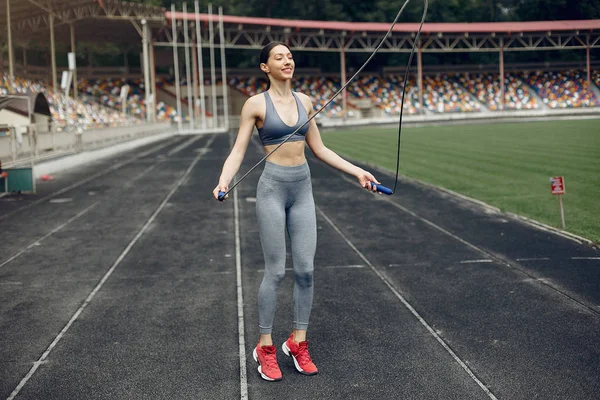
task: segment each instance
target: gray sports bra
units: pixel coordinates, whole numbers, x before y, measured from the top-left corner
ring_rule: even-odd
[[[289,126],[284,123],[279,116],[275,108],[269,93],[265,91],[264,95],[266,103],[265,119],[262,127],[258,129],[260,139],[263,145],[269,145],[278,144],[282,142],[294,131],[308,120],[308,116],[306,110],[297,96],[292,92],[296,102],[298,111],[298,122],[293,126]],[[305,140],[305,136],[309,128],[308,123],[304,127],[294,134],[287,142],[297,141],[301,141]]]

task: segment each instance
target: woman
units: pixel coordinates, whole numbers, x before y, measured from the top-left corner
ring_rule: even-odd
[[[291,243],[295,280],[294,293],[294,320],[293,331],[282,347],[285,354],[292,357],[297,370],[306,375],[315,375],[318,371],[308,352],[306,336],[313,297],[313,265],[316,247],[316,217],[309,169],[305,156],[305,142],[319,160],[356,177],[363,188],[372,190],[370,182],[379,183],[371,174],[341,158],[323,144],[317,125],[313,119],[268,158],[257,187],[256,210],[265,264],[265,271],[258,295],[258,306],[260,339],[252,354],[259,365],[258,369],[262,378],[269,381],[278,381],[282,379],[271,335],[276,303],[277,289],[284,276],[286,256],[286,224]],[[219,191],[226,192],[232,179],[239,169],[251,138],[254,126],[258,128],[259,136],[264,148],[265,154],[271,151],[307,120],[314,111],[310,98],[302,93],[295,93],[290,89],[295,65],[290,49],[285,43],[271,42],[261,50],[260,67],[270,81],[267,91],[250,97],[242,108],[238,136],[230,154],[224,164],[218,184],[213,193],[217,200]]]

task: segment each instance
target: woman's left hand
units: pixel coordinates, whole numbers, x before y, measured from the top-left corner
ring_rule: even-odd
[[[370,172],[363,170],[361,170],[356,176],[361,186],[366,189],[374,192],[378,191],[373,187],[372,188],[371,182],[378,184],[380,184],[380,183]]]

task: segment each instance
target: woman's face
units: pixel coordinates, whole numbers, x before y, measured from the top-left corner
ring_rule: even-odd
[[[277,45],[270,51],[269,58],[266,64],[261,64],[261,69],[276,79],[283,80],[292,79],[295,65],[291,51],[285,46],[281,45]]]

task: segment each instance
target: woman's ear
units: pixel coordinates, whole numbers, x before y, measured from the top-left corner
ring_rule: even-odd
[[[260,69],[265,73],[269,73],[269,68],[265,63],[261,63],[260,65]]]

